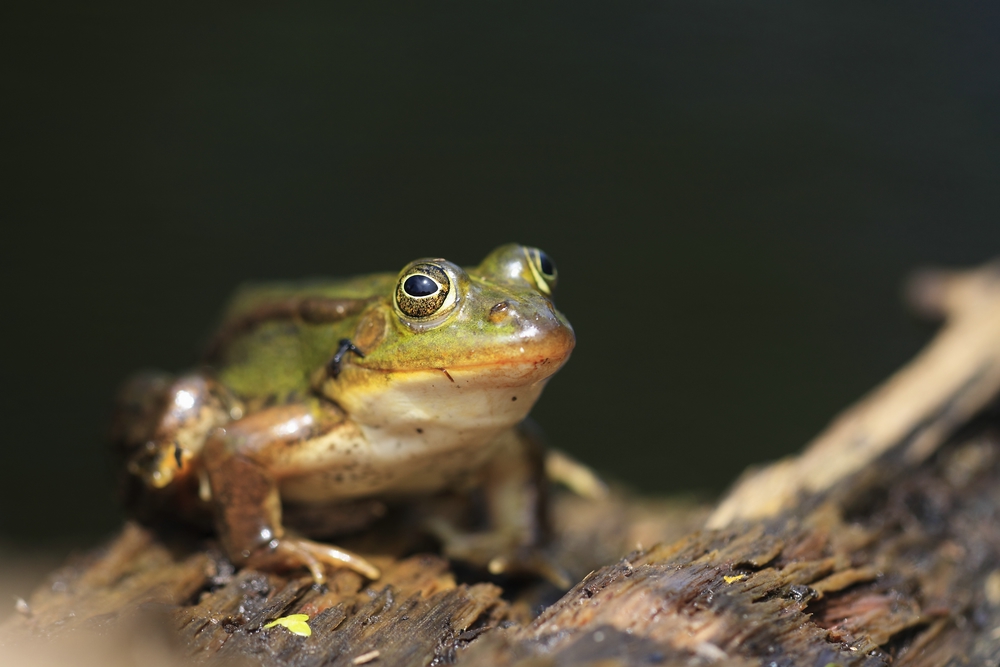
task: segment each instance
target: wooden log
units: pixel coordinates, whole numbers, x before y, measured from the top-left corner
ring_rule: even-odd
[[[911,363],[832,423],[801,455],[748,473],[713,510],[696,504],[613,495],[602,503],[559,495],[554,506],[557,557],[583,578],[565,596],[539,582],[484,581],[472,573],[452,570],[440,556],[387,549],[372,557],[386,575],[368,585],[352,572],[337,573],[323,591],[300,577],[245,570],[238,572],[206,544],[154,533],[131,524],[106,549],[59,571],[0,632],[0,643],[12,658],[42,665],[45,642],[71,640],[95,631],[131,649],[104,652],[100,656],[147,655],[138,649],[153,647],[161,665],[168,655],[187,660],[272,665],[395,665],[486,664],[505,665],[652,664],[675,665],[890,665],[997,664],[1000,652],[1000,264],[973,272],[923,274],[912,291],[918,307],[948,318],[935,340]],[[292,613],[307,614],[312,635],[304,638],[269,622]],[[363,537],[360,550],[369,553],[386,535]]]
[[[996,664],[1000,653],[1000,408],[1000,266],[994,264],[966,274],[935,273],[920,277],[914,295],[925,309],[948,314],[948,322],[926,351],[861,402],[844,413],[799,456],[748,474],[716,508],[703,531],[628,557],[589,576],[531,624],[496,633],[473,646],[463,658],[471,664],[526,664],[541,658],[548,664],[632,664],[901,665]]]
[[[74,656],[74,664],[134,664],[113,662],[116,653],[86,645],[86,651],[76,648],[81,634],[97,632],[115,643],[154,645],[178,659],[218,660],[267,665],[350,665],[367,656],[380,664],[405,665],[450,664],[472,640],[502,625],[523,625],[530,621],[533,610],[559,596],[551,584],[521,582],[503,598],[501,587],[489,582],[459,582],[445,559],[433,554],[371,557],[384,575],[368,585],[358,574],[346,570],[334,572],[322,590],[307,578],[245,569],[236,573],[221,552],[182,535],[159,534],[130,522],[109,546],[57,570],[22,609],[22,613],[0,630],[0,646],[8,652],[3,664],[63,664],[67,654]],[[555,505],[560,562],[581,573],[619,555],[636,544],[676,539],[704,521],[708,508],[687,502],[661,501],[638,504],[620,496],[599,503],[561,494]],[[312,634],[308,638],[294,635],[282,626],[264,628],[270,621],[292,614],[307,614]],[[87,662],[79,655],[100,654],[100,661]],[[170,628],[166,641],[155,631]],[[361,544],[378,539],[366,535]],[[46,652],[52,642],[58,650]]]

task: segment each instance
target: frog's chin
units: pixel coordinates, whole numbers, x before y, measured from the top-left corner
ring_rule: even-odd
[[[551,376],[565,359],[551,360],[526,363],[509,363],[400,371],[372,370],[346,364],[337,379],[328,379],[323,386],[324,393],[343,407],[349,419],[301,455],[282,463],[282,498],[306,501],[370,496],[379,494],[400,495],[428,493],[461,484],[493,457],[503,434],[524,419]]]

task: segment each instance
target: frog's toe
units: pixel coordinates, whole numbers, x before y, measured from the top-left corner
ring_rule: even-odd
[[[546,454],[544,465],[547,478],[552,481],[563,485],[578,496],[592,500],[603,500],[607,498],[610,492],[606,483],[592,470],[584,464],[574,459],[562,451],[551,449]]]
[[[256,567],[304,567],[308,569],[315,583],[322,584],[326,581],[325,567],[346,568],[354,571],[371,580],[377,580],[381,575],[380,570],[362,557],[352,552],[332,545],[324,544],[301,538],[286,537],[273,542],[249,556],[248,565]]]
[[[510,554],[494,556],[487,565],[487,570],[492,574],[496,575],[509,573],[513,574],[526,573],[541,577],[563,591],[572,587],[572,582],[567,572],[553,559],[547,554],[537,548],[522,548]]]

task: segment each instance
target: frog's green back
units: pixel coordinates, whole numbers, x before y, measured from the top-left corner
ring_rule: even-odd
[[[268,399],[283,402],[296,395],[301,396],[309,390],[311,374],[329,361],[341,338],[348,337],[357,323],[357,314],[332,323],[311,324],[291,319],[277,319],[256,323],[226,342],[214,362],[218,378],[229,389],[245,400]],[[396,278],[396,274],[374,274],[345,280],[314,280],[301,282],[250,284],[240,288],[230,302],[219,328],[225,328],[227,324],[270,305],[308,297],[324,297],[334,299],[364,299],[391,294]]]

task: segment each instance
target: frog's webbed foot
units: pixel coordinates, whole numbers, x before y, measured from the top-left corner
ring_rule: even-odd
[[[381,574],[380,570],[362,557],[352,552],[332,545],[324,544],[301,538],[286,536],[275,540],[251,553],[246,562],[247,566],[266,569],[304,567],[308,569],[315,583],[322,584],[326,581],[325,567],[350,569],[371,580],[377,580]]]
[[[444,554],[450,558],[483,568],[493,575],[509,574],[513,575],[524,574],[542,577],[560,589],[568,589],[572,583],[567,573],[547,554],[537,546],[528,544],[501,531],[474,533],[461,531],[448,521],[440,517],[429,517],[425,524],[426,529],[441,541]]]

